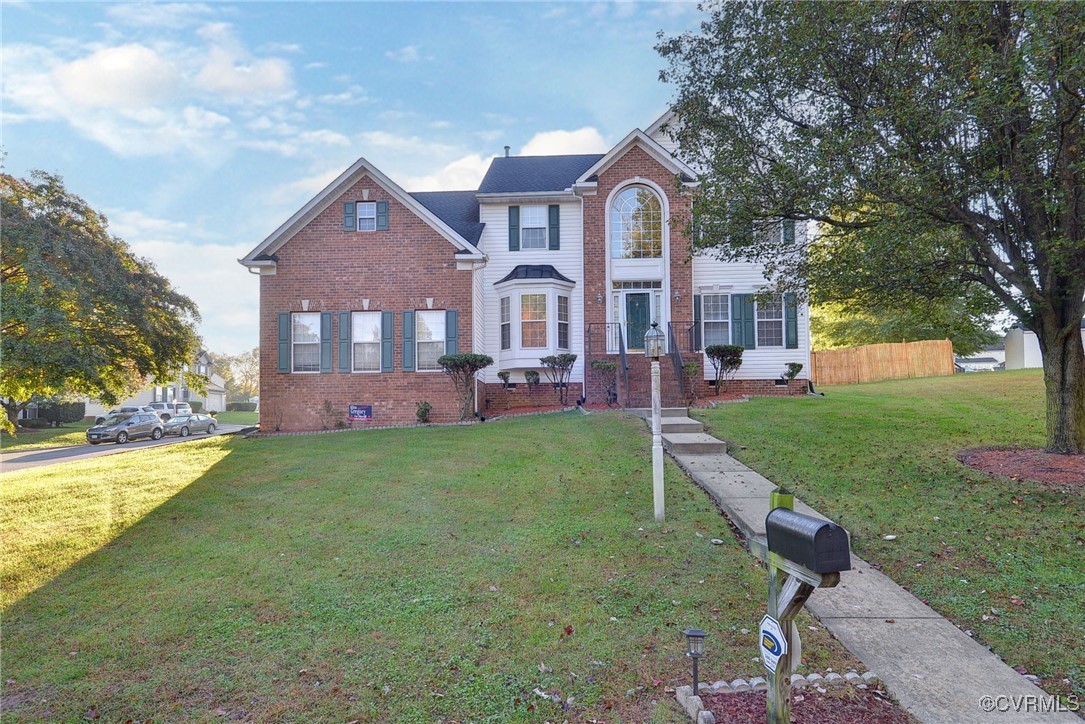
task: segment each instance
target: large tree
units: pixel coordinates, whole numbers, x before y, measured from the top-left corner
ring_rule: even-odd
[[[730,3],[711,7],[698,32],[661,40],[658,49],[669,64],[662,77],[676,86],[674,133],[682,155],[705,170],[695,203],[705,232],[701,241],[725,258],[760,260],[777,282],[804,285],[813,277],[843,273],[867,292],[889,299],[897,289],[943,299],[959,284],[982,284],[1040,340],[1047,404],[1047,448],[1059,452],[1085,453],[1085,356],[1079,332],[1085,300],[1085,3]],[[771,233],[779,218],[818,222],[830,253],[805,253],[802,235]],[[858,256],[837,253],[833,235],[861,240]],[[867,264],[862,274],[852,274],[856,262]]]
[[[251,350],[235,355],[230,355],[223,353],[212,353],[215,371],[225,379],[225,386],[229,400],[247,402],[253,397],[257,395],[259,390],[259,348],[255,347]]]
[[[0,173],[0,217],[4,242],[0,248],[0,399],[10,424],[35,396],[87,395],[112,405],[140,388],[150,378],[174,380],[182,365],[192,362],[200,346],[195,324],[199,317],[195,302],[180,293],[148,261],[134,255],[125,242],[109,233],[106,218],[77,196],[66,190],[59,176],[37,171],[27,180]]]

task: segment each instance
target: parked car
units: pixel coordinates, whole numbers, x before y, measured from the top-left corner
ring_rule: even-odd
[[[178,415],[185,415],[192,414],[192,410],[190,404],[186,402],[174,402],[170,403],[162,402],[150,403],[150,407],[156,411],[160,418],[164,421],[168,421],[172,417]]]
[[[154,411],[128,414],[113,415],[107,418],[103,422],[88,429],[86,433],[87,440],[90,444],[95,445],[105,442],[114,442],[121,444],[140,437],[148,437],[155,441],[163,437],[164,427],[162,422]]]
[[[108,417],[112,417],[120,415],[130,415],[138,413],[145,413],[154,414],[157,416],[158,412],[152,407],[148,405],[142,406],[121,406],[113,409],[106,415],[97,417],[95,421],[96,426],[102,424]]]
[[[177,414],[164,423],[164,434],[185,437],[197,432],[205,432],[210,435],[216,430],[217,422],[213,416],[201,414]]]

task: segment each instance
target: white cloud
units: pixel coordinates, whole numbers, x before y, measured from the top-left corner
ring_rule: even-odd
[[[84,106],[131,108],[149,106],[168,100],[177,93],[180,75],[176,67],[150,48],[136,43],[103,49],[69,63],[56,66],[52,72],[56,90],[69,102]]]
[[[386,57],[395,61],[407,63],[420,61],[422,58],[417,45],[408,45],[397,50],[385,52]]]
[[[571,154],[605,153],[610,148],[598,130],[592,127],[586,127],[573,131],[565,131],[561,130],[537,133],[521,149],[520,154],[525,156]]]
[[[408,176],[396,181],[404,188],[409,191],[428,191],[477,189],[491,162],[491,158],[485,158],[477,154],[471,154],[460,158],[453,161],[434,173],[420,176]]]
[[[320,102],[336,105],[354,105],[366,102],[368,98],[363,88],[357,85],[352,85],[340,93],[332,94],[325,94],[318,97]]]
[[[287,61],[277,58],[252,58],[235,36],[231,26],[224,23],[212,23],[202,27],[198,33],[208,44],[205,60],[194,79],[195,86],[200,89],[236,102],[260,100],[275,100],[290,97],[294,92],[291,66]]]
[[[431,159],[450,156],[456,153],[457,149],[451,145],[430,141],[414,136],[401,136],[385,131],[371,131],[360,134],[360,138],[363,144],[384,151],[393,151]]]
[[[268,193],[267,197],[271,205],[281,207],[282,211],[278,216],[284,221],[305,203],[326,187],[343,173],[345,168],[326,168],[317,171],[308,176],[277,186]]]
[[[197,3],[122,3],[110,6],[106,10],[107,15],[118,22],[139,27],[161,27],[174,29],[189,26],[201,22],[203,18],[214,13],[209,5]]]

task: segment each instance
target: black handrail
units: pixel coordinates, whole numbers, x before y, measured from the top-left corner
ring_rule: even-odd
[[[673,323],[668,321],[668,339],[669,353],[678,383],[680,393],[684,399],[686,395],[685,382],[685,374],[683,358],[675,333]]]

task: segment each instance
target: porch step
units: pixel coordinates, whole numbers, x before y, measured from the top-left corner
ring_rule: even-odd
[[[661,412],[661,418],[684,418],[688,419],[688,408],[684,407],[662,407]],[[650,421],[652,414],[651,408],[629,407],[626,411],[647,421]]]
[[[727,453],[726,443],[702,432],[700,433],[666,433],[662,435],[663,446],[673,455],[693,455]]]
[[[674,433],[700,433],[704,431],[704,425],[699,421],[686,417],[666,417],[661,419],[661,430],[663,434]]]

